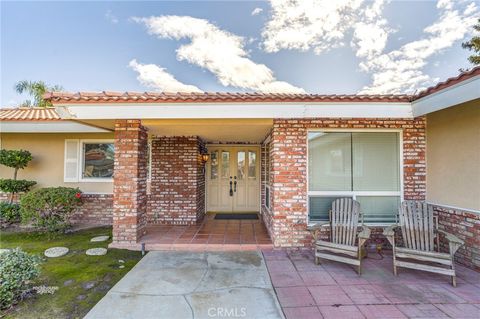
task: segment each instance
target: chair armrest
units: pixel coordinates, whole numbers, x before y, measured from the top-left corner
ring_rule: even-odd
[[[362,230],[358,235],[359,238],[362,239],[369,239],[371,234],[371,232],[370,228],[364,225],[361,226]]]
[[[317,241],[319,237],[319,233],[323,227],[330,224],[330,222],[326,222],[320,222],[313,225],[307,227],[307,231],[309,231],[316,242]]]
[[[389,226],[383,230],[383,235],[387,237],[390,236],[394,236],[395,234],[395,229],[399,227],[397,224],[394,224]]]
[[[323,222],[319,222],[307,227],[307,230],[311,232],[314,231],[322,229],[325,226],[329,225],[331,223],[327,221]]]
[[[392,246],[393,247],[395,247],[395,229],[399,227],[399,225],[395,224],[389,226],[383,230],[383,234],[387,239]]]
[[[462,246],[460,245],[464,245],[464,241],[463,241],[454,235],[439,229],[437,229],[437,232],[443,234],[450,244],[451,243],[456,244]]]

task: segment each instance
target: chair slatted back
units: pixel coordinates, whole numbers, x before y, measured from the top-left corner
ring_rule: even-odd
[[[332,204],[332,209],[330,217],[331,227],[331,240],[333,243],[353,246],[355,243],[357,233],[358,223],[360,212],[360,203],[350,198],[341,198],[336,200]]]
[[[425,202],[413,201],[403,201],[399,210],[399,220],[405,247],[411,249],[425,251],[434,251],[434,243],[435,235],[434,231],[435,225],[434,226],[433,208]]]

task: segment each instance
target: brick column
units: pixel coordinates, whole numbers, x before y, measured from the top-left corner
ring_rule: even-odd
[[[194,225],[198,223],[203,219],[205,211],[205,175],[203,170],[204,166],[202,161],[201,154],[205,152],[205,146],[203,141],[197,136],[175,136],[171,137],[154,137],[152,140],[151,188],[149,222],[157,224],[178,225]]]
[[[113,246],[119,246],[137,243],[140,237],[145,234],[147,197],[146,193],[147,175],[147,131],[141,124],[141,120],[117,120],[115,123],[115,131],[114,136],[115,142],[115,163],[113,209]]]
[[[309,239],[306,239],[307,217],[307,143],[306,126],[300,120],[275,120],[271,135],[271,180],[272,185],[271,196],[272,197],[270,235],[274,245],[277,247],[299,247],[304,246]]]

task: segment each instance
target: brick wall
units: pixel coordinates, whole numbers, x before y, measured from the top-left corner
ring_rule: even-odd
[[[205,146],[203,142],[199,137],[194,136],[192,137],[156,137],[152,139],[151,189],[149,198],[148,223],[179,225],[190,225],[195,224],[203,218],[205,211],[205,189],[204,166],[201,159],[201,155],[205,150]]]
[[[82,194],[82,202],[81,206],[77,209],[73,216],[71,220],[72,224],[106,225],[112,225],[113,211],[113,194]]]
[[[113,194],[92,194],[82,193],[82,202],[81,204],[74,213],[71,218],[71,223],[74,224],[103,225],[112,225],[113,205]],[[0,192],[0,201],[8,201],[8,194]],[[14,202],[18,202],[18,198],[15,198]]]
[[[113,200],[113,244],[135,244],[141,236],[145,234],[147,198],[146,189],[147,185],[147,131],[141,124],[141,120],[117,120],[115,123],[115,132],[114,136],[115,144],[115,164]]]
[[[272,189],[271,195],[273,203],[270,212],[264,211],[263,218],[269,231],[275,246],[286,247],[311,246],[311,238],[307,230],[307,131],[311,129],[332,128],[351,129],[373,128],[384,129],[402,129],[404,161],[404,199],[424,200],[426,187],[425,138],[426,119],[422,118],[410,119],[275,119],[271,135]],[[376,241],[381,235],[372,238]],[[379,235],[379,230],[374,230]]]
[[[458,250],[455,256],[455,260],[459,263],[473,269],[480,270],[480,214],[471,212],[434,205],[434,214],[438,215],[439,223],[439,228],[456,236],[465,242],[465,245]],[[448,242],[441,236],[440,246],[443,251],[448,252]]]

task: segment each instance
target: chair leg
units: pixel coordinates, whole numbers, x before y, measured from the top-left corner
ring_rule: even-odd
[[[358,258],[359,262],[358,271],[357,270],[359,277],[361,274],[362,260],[362,256],[361,249],[360,247],[358,254]]]
[[[453,288],[454,287],[456,287],[456,276],[452,276],[451,279]]]
[[[394,276],[397,276],[397,268],[395,264],[395,263],[394,261],[393,268]]]
[[[316,265],[320,265],[320,258],[315,256],[315,263]]]

